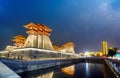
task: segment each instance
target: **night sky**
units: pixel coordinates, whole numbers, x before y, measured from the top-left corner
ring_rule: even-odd
[[[76,52],[95,51],[101,51],[101,42],[104,40],[108,42],[109,46],[120,48],[120,0],[0,0],[0,37],[0,50],[4,50],[7,44],[8,45],[12,45],[12,40],[11,42],[12,37],[21,34],[27,37],[26,30],[23,26],[31,22],[38,23],[42,23],[53,29],[53,30],[50,37],[54,45],[58,45],[60,46],[65,43],[70,41],[74,43],[75,45],[75,50]]]

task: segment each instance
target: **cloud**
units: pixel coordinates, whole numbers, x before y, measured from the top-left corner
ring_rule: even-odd
[[[116,3],[114,2],[118,0],[105,0],[105,2],[104,0],[98,8],[100,13],[106,17],[103,17],[107,19],[106,20],[120,19],[120,9],[117,9],[117,10],[114,8],[112,7],[116,6],[111,4]],[[120,7],[119,6],[119,8],[120,8]],[[115,21],[114,20],[114,22],[115,22]]]

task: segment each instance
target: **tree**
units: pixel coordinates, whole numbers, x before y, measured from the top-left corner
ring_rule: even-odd
[[[116,54],[117,48],[111,48],[109,49],[108,50],[108,56],[112,56],[112,57]]]

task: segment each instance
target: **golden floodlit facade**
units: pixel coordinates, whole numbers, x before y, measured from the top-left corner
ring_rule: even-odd
[[[63,47],[58,48],[58,46],[55,46],[56,50],[65,52],[70,53],[75,53],[74,48],[74,43],[70,42],[67,43],[63,45],[61,46]]]
[[[38,24],[30,23],[24,26],[24,27],[28,29],[28,31],[26,32],[28,35],[28,36],[25,43],[24,47],[38,48],[43,49],[54,50],[50,39],[49,36],[50,36],[50,32],[53,30],[49,28],[43,24]]]
[[[18,35],[14,37],[13,37],[12,41],[13,41],[15,46],[18,47],[23,47],[25,43],[26,39],[27,38],[22,35]]]
[[[108,53],[108,46],[106,41],[103,41],[102,44],[102,49],[103,55],[107,55]]]
[[[30,23],[24,26],[27,30],[26,32],[28,35],[29,36],[25,37],[21,35],[20,35],[13,37],[12,42],[13,40],[14,44],[15,45],[11,46],[12,45],[6,46],[6,51],[10,52],[11,53],[9,57],[11,58],[22,59],[28,59],[26,60],[33,59],[37,59],[35,58],[40,59],[38,58],[42,59],[51,58],[49,59],[58,58],[71,58],[75,57],[74,44],[71,42],[65,43],[67,44],[62,45],[62,47],[57,46],[53,46],[51,41],[49,37],[50,37],[50,32],[53,30],[51,29],[45,25],[44,24],[40,24]],[[7,53],[4,55],[2,55],[3,57],[7,55]],[[61,53],[58,52],[63,52]]]

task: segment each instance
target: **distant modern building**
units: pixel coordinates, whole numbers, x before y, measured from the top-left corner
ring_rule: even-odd
[[[108,53],[108,46],[106,41],[103,41],[102,44],[102,49],[103,55],[107,55]]]

